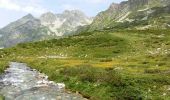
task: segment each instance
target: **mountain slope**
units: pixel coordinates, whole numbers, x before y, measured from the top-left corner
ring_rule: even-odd
[[[81,12],[77,10],[72,10],[74,11],[65,11],[61,14],[54,14],[49,12],[42,15],[39,19],[34,17],[30,14],[29,14],[18,20],[8,25],[0,30],[0,34],[2,39],[0,41],[0,47],[7,47],[15,45],[18,43],[26,42],[31,41],[37,41],[46,39],[57,38],[57,37],[69,34],[77,30],[78,27],[90,24],[92,21],[92,19],[88,17],[84,14]]]
[[[159,26],[161,23],[161,28],[165,28],[169,27],[169,21],[167,17],[170,16],[170,11],[169,7],[170,1],[168,0],[127,0],[129,1],[120,2],[122,3],[118,4],[113,3],[107,10],[100,13],[95,17],[93,22],[90,27],[90,30],[98,30],[112,28],[133,28],[137,29],[154,28],[158,28],[155,26]],[[163,18],[165,19],[160,19]]]
[[[39,22],[41,21],[35,18],[31,15],[29,15],[31,14],[27,15],[20,19],[15,22],[12,23],[1,29],[1,33],[2,37],[1,37],[2,39],[0,40],[4,43],[2,43],[4,47],[6,47],[14,45],[18,43],[32,41],[41,39],[41,36],[42,38],[43,34],[46,34],[40,29],[44,27],[40,27],[41,23]]]

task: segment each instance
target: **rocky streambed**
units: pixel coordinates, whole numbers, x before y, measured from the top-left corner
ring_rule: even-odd
[[[4,74],[0,76],[0,95],[3,95],[5,98],[5,100],[87,100],[81,96],[82,95],[66,92],[65,89],[65,84],[63,83],[57,83],[48,80],[48,76],[28,67],[27,66],[27,65],[23,63],[11,62],[9,67],[5,72]]]

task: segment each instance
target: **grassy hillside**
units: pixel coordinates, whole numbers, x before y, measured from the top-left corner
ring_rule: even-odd
[[[101,30],[103,31],[88,32],[84,32],[74,36],[69,36],[65,38],[46,41],[32,43],[20,44],[15,47],[2,50],[0,50],[0,68],[2,72],[9,61],[14,61],[25,62],[30,66],[48,75],[50,80],[58,82],[64,82],[69,90],[76,92],[76,91],[80,92],[84,96],[92,100],[114,100],[112,99],[125,100],[151,99],[158,100],[169,100],[170,98],[170,59],[170,30],[147,30],[143,31],[129,30],[119,30],[115,31],[109,30]]]

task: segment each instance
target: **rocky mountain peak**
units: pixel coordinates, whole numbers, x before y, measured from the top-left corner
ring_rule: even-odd
[[[75,13],[80,14],[84,14],[82,11],[78,10],[66,10],[62,13],[64,14],[65,13]]]
[[[110,9],[115,10],[113,9],[118,9],[120,5],[116,3],[112,3],[109,8]]]
[[[40,21],[33,16],[34,15],[28,14],[27,15],[16,21],[9,24],[3,28],[2,27],[1,31],[6,32],[10,32],[16,29],[17,28],[27,24],[27,25],[30,24],[35,24],[36,26],[39,25]]]
[[[84,13],[78,10],[66,10],[62,13],[58,14],[54,14],[50,12],[48,12],[44,14],[40,17],[41,23],[44,26],[48,27],[53,34],[54,32],[56,36],[62,36],[64,34],[68,34],[72,31],[75,31],[77,28],[76,27],[90,24],[91,22],[91,18],[87,17]]]
[[[16,21],[11,23],[5,27],[0,30],[0,38],[1,36],[0,43],[1,43],[0,46],[7,47],[20,43],[25,42],[31,41],[35,41],[47,39],[56,38],[57,36],[61,36],[70,34],[78,29],[79,26],[82,26],[91,24],[92,20],[92,19],[86,16],[83,12],[76,10],[67,10],[60,14],[55,14],[51,12],[48,12],[41,15],[40,18],[36,18],[29,14],[21,18]]]
[[[48,12],[43,14],[42,13],[41,17],[52,17],[56,15],[51,12]]]
[[[150,23],[153,24],[154,21],[155,23],[155,20],[153,20],[153,17],[157,17],[154,15],[160,16],[164,16],[163,13],[168,13],[170,12],[167,6],[170,5],[170,0],[127,0],[118,4],[116,3],[112,3],[109,8],[105,11],[100,12],[94,19],[92,24],[90,26],[89,30],[100,30],[105,28],[116,27],[113,25],[123,24],[121,23],[127,22],[125,23],[130,23],[134,21],[136,22],[139,21],[138,25],[139,23],[139,26],[141,22],[146,23],[146,25]],[[156,25],[148,25],[150,26],[154,26]],[[148,20],[152,20],[153,21],[148,21]],[[166,24],[167,26],[167,23],[163,23]],[[165,18],[167,18],[166,16]]]
[[[42,13],[41,17],[54,17],[55,15],[55,14],[51,12],[48,12],[43,14]]]
[[[33,15],[31,14],[27,14],[27,15],[21,18],[22,19],[28,20],[33,19],[35,19]]]
[[[62,15],[66,17],[87,17],[84,13],[78,10],[66,10],[60,15]]]
[[[47,23],[53,23],[56,19],[56,15],[51,12],[47,12],[47,13],[42,14],[40,18],[41,22],[44,23],[44,22]]]
[[[129,6],[131,11],[132,10],[136,10],[136,9],[144,7],[146,5],[148,5],[149,1],[150,0],[128,0]]]

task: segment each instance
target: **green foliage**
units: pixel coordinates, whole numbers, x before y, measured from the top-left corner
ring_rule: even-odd
[[[0,94],[0,100],[5,100],[4,96],[1,96]]]
[[[147,69],[146,68],[145,73],[149,73],[153,74],[156,73],[160,73],[162,71],[159,69]]]
[[[93,32],[85,32],[64,38],[38,42],[30,43],[26,43],[20,44],[15,47],[0,50],[0,72],[2,73],[6,67],[9,61],[15,61],[24,62],[28,64],[32,68],[39,70],[39,71],[48,75],[50,80],[57,82],[64,82],[67,88],[74,92],[79,91],[83,96],[93,100],[133,100],[162,99],[166,99],[170,98],[169,88],[170,82],[169,78],[170,58],[170,53],[169,49],[170,47],[170,30],[121,30],[107,29]]]
[[[105,59],[101,59],[100,62],[109,62],[113,61],[112,58],[103,58]]]
[[[8,60],[4,60],[0,58],[0,73],[1,75],[8,66]]]
[[[135,89],[137,88],[132,86],[131,87],[133,81],[128,81],[124,79],[120,73],[111,68],[107,69],[96,68],[85,65],[86,66],[82,65],[84,66],[80,66],[72,68],[66,68],[62,70],[61,71],[60,73],[65,77],[72,77],[71,79],[69,78],[67,81],[69,80],[70,81],[75,78],[77,79],[75,80],[79,83],[78,85],[85,85],[86,88],[92,88],[96,90],[97,88],[102,88],[99,91],[103,91],[102,90],[103,85],[104,87],[108,86],[110,87],[108,87],[110,91],[106,91],[108,95],[103,99],[109,98],[124,99],[140,99],[144,98],[141,96],[142,90]],[[87,85],[81,83],[86,83],[90,85],[95,84],[95,86],[90,87]],[[76,85],[68,88],[75,88],[77,87]],[[102,99],[101,95],[100,97],[99,95],[98,99]],[[91,95],[95,95],[95,93],[94,93]],[[92,89],[88,90],[90,92],[91,90]],[[81,86],[80,87],[84,87],[82,86]],[[88,95],[90,95],[89,93]],[[83,89],[85,88],[82,88]]]

